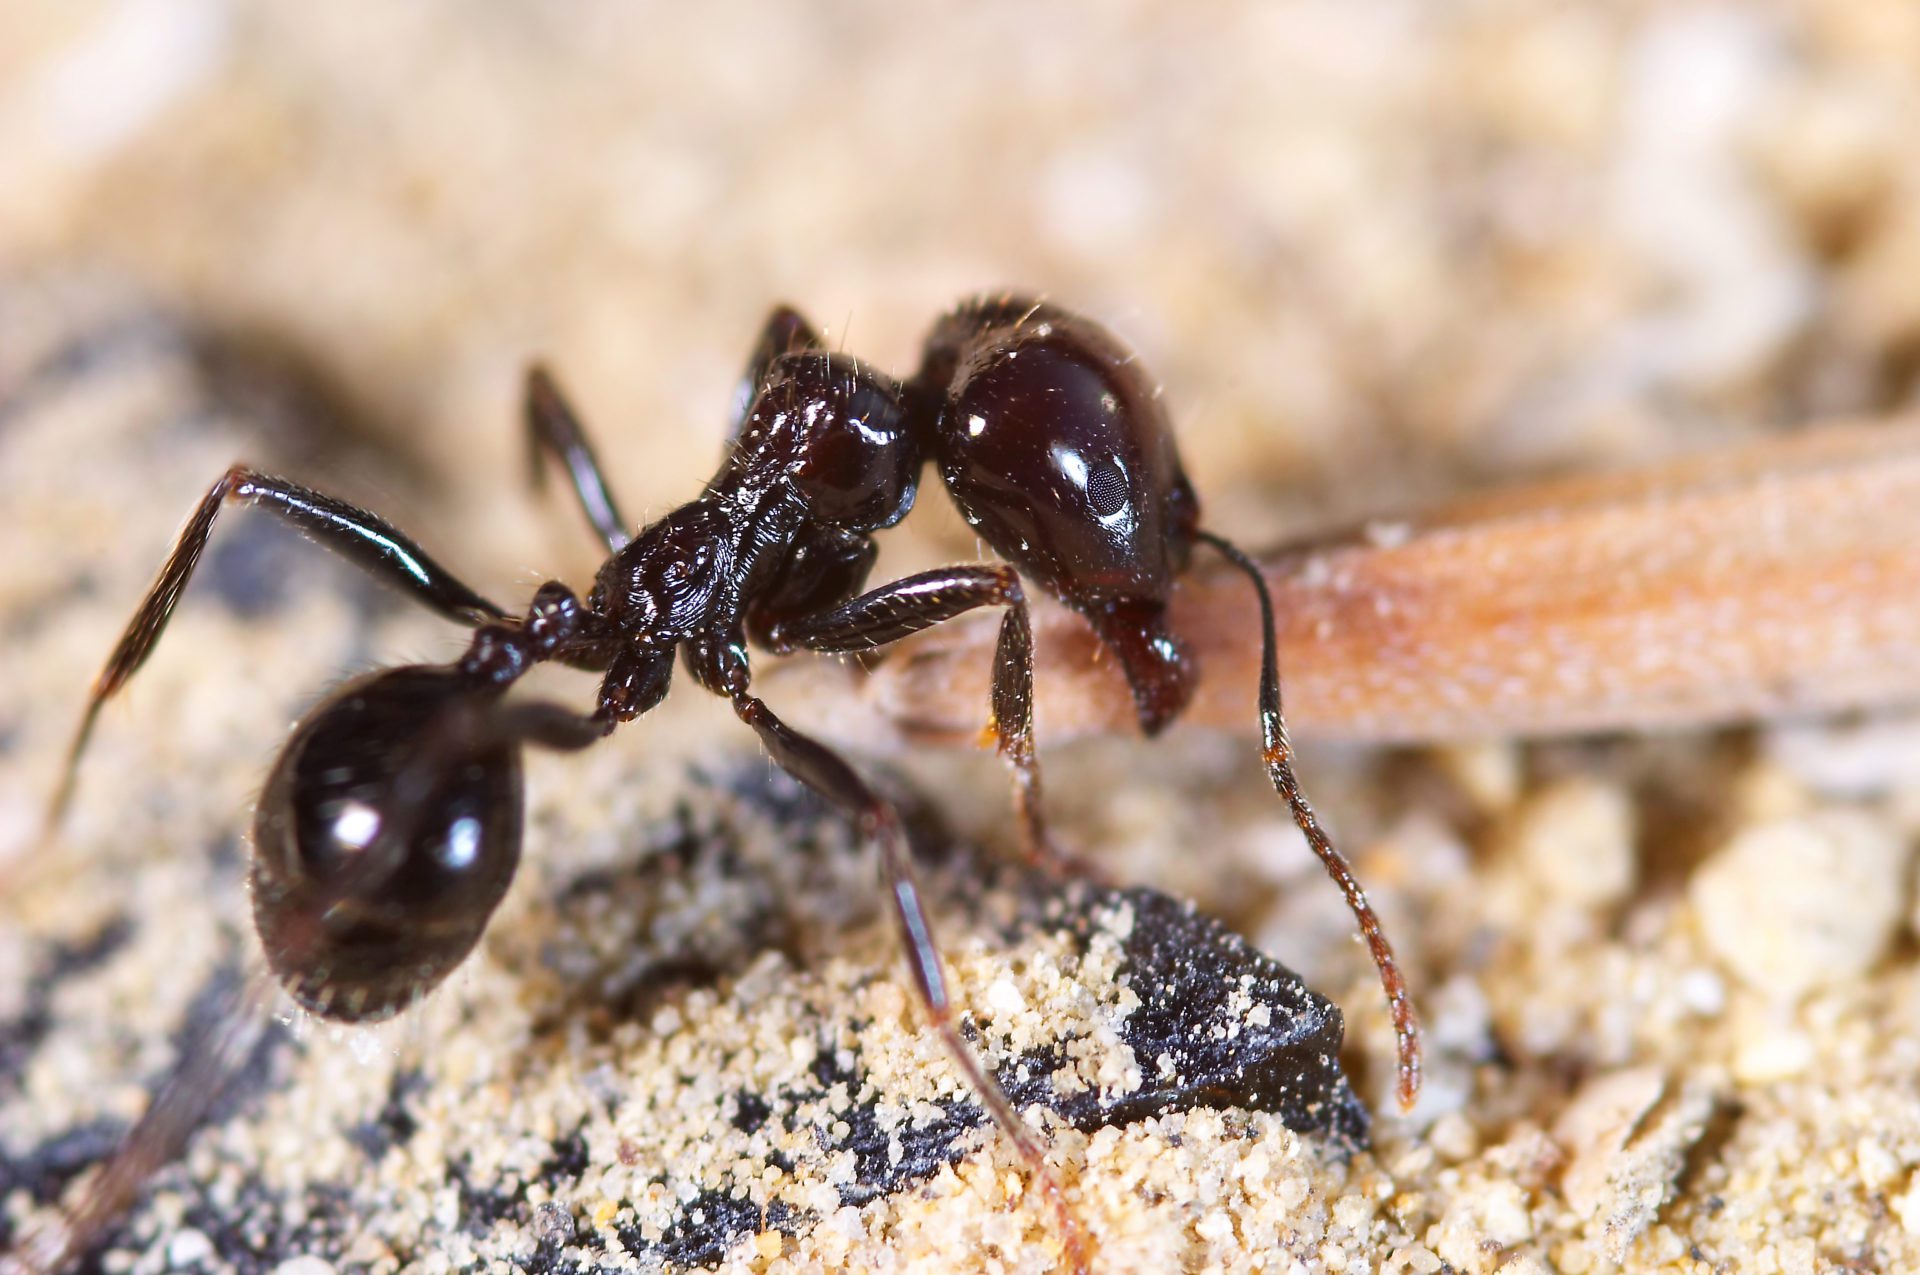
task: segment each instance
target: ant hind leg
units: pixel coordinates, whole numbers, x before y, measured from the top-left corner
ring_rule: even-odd
[[[29,1223],[0,1254],[0,1275],[59,1275],[87,1257],[110,1227],[123,1218],[153,1174],[178,1158],[222,1093],[258,1054],[272,1025],[277,985],[258,961],[253,970],[225,992],[214,1015],[189,1028],[173,1073],[156,1090],[147,1108],[114,1151],[87,1179],[77,1199],[37,1223]]]
[[[47,814],[46,834],[56,829],[71,800],[79,765],[102,705],[129,681],[150,655],[199,563],[223,504],[257,505],[444,617],[469,625],[506,618],[507,613],[456,578],[405,535],[378,515],[300,485],[236,464],[212,485],[194,511],[94,683]]]
[[[825,349],[824,344],[818,332],[802,314],[792,307],[783,304],[774,307],[764,322],[735,391],[729,414],[729,438],[737,438],[753,401],[773,363],[782,356],[793,352]]]

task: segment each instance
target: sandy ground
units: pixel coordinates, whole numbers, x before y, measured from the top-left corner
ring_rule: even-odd
[[[84,689],[190,503],[236,457],[283,468],[392,514],[482,590],[505,599],[595,565],[573,510],[523,492],[514,404],[526,360],[550,357],[580,402],[629,509],[651,515],[692,494],[713,466],[739,361],[773,300],[802,304],[846,347],[904,369],[929,319],[964,292],[1013,282],[1111,321],[1162,376],[1208,516],[1248,542],[1533,474],[1618,465],[1914,404],[1920,333],[1920,11],[1905,3],[1082,6],[740,6],[276,5],[120,0],[8,9],[0,27],[0,872],[0,1233],[18,1232],[109,1146],[252,948],[243,883],[249,802],[288,722],[345,671],[453,652],[457,637],[254,520],[225,529],[159,657],[104,719],[71,822],[55,846],[27,852]],[[1302,740],[1308,784],[1367,879],[1420,993],[1432,1067],[1420,1109],[1392,1110],[1386,1015],[1344,912],[1264,785],[1249,736],[1093,741],[1046,754],[1059,825],[1113,876],[1165,894],[1066,893],[1008,867],[1004,783],[991,757],[936,750],[864,760],[955,832],[928,882],[985,1051],[997,1066],[1051,1058],[1050,1153],[1107,1271],[1791,1271],[1920,1269],[1920,1110],[1911,862],[1920,815],[1920,720],[1887,711],[1695,734],[1342,751]],[[728,713],[684,689],[655,717],[580,759],[531,761],[527,863],[479,954],[423,1009],[380,1031],[278,1030],[232,1103],[114,1239],[108,1269],[439,1269],[1048,1270],[1061,1237],[918,1023],[863,857],[842,827],[777,785]],[[1373,1120],[1366,1150],[1270,1095],[1141,1115],[1076,1108],[1168,1084],[1136,1021],[1154,983],[1130,943],[1160,898],[1193,899],[1346,1012],[1345,1071]],[[935,497],[889,540],[883,572],[976,556],[966,529]],[[1185,938],[1271,990],[1292,986],[1221,931]],[[1255,997],[1205,1029],[1254,1023]]]

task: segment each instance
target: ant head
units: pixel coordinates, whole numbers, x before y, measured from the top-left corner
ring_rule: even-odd
[[[918,384],[940,404],[930,443],[949,488],[967,520],[1000,554],[1088,618],[1128,675],[1142,727],[1152,734],[1176,716],[1190,698],[1195,680],[1192,661],[1168,629],[1166,610],[1175,577],[1186,563],[1198,526],[1197,502],[1180,462],[1158,390],[1130,351],[1100,325],[1049,305],[1015,297],[993,297],[965,304],[938,323],[928,343]]]
[[[273,768],[256,813],[251,881],[255,920],[270,967],[298,1003],[318,1015],[344,1021],[371,1021],[397,1013],[437,985],[471,951],[514,874],[520,851],[523,788],[517,743],[474,743],[472,724],[488,698],[451,667],[408,666],[375,673],[341,688],[301,723]]]
[[[923,454],[908,425],[904,389],[897,381],[847,355],[808,349],[785,353],[772,360],[748,411],[733,449],[714,484],[715,488],[765,486],[781,481],[802,497],[809,522],[861,533],[896,524],[913,505]]]

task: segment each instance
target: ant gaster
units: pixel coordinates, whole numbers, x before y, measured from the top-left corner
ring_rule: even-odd
[[[850,814],[880,849],[885,885],[919,995],[953,1059],[1060,1213],[1074,1267],[1085,1266],[1084,1240],[1031,1132],[964,1041],[896,811],[832,750],[783,722],[751,689],[748,641],[774,653],[869,651],[979,607],[1003,607],[992,682],[991,731],[1015,775],[1015,799],[1030,856],[1050,857],[1033,736],[1031,635],[1022,574],[1079,612],[1124,669],[1143,731],[1158,733],[1189,703],[1199,672],[1167,615],[1175,580],[1200,542],[1222,554],[1256,589],[1265,633],[1258,711],[1271,781],[1346,896],[1386,986],[1399,1043],[1399,1098],[1410,1105],[1420,1080],[1417,1030],[1405,985],[1366,898],[1301,794],[1281,713],[1272,603],[1258,568],[1229,542],[1204,530],[1158,392],[1130,351],[1100,325],[1047,303],[1000,294],[963,303],[934,325],[918,373],[905,383],[825,346],[798,312],[780,307],[769,318],[743,378],[724,462],[703,493],[630,537],[582,429],[550,375],[530,373],[526,408],[533,465],[563,463],[586,516],[611,551],[584,600],[562,582],[544,583],[518,618],[473,591],[380,516],[279,478],[236,465],[207,491],[96,682],[53,807],[59,817],[99,709],[146,660],[189,580],[224,503],[247,504],[274,514],[440,614],[475,628],[456,662],[378,670],[338,689],[299,724],[270,772],[255,818],[250,887],[266,963],[298,1003],[323,1018],[364,1022],[395,1014],[438,985],[472,950],[518,866],[523,818],[521,746],[579,750],[662,702],[677,656],[701,685],[726,698],[780,766]],[[881,531],[906,516],[930,460],[971,526],[1006,560],[927,571],[863,592]],[[601,674],[594,711],[507,699],[507,688],[543,660]]]

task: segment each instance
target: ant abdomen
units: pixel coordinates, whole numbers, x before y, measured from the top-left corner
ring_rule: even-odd
[[[1142,727],[1152,734],[1177,716],[1192,695],[1196,670],[1165,616],[1175,578],[1186,565],[1197,531],[1198,503],[1181,466],[1157,387],[1132,352],[1100,325],[1049,304],[997,295],[964,304],[940,321],[927,342],[920,380],[942,406],[929,443],[947,486],[968,522],[995,550],[1087,617],[1127,674]]]
[[[401,1011],[435,986],[469,954],[512,879],[520,855],[523,799],[519,744],[477,729],[494,697],[452,667],[408,666],[371,674],[336,691],[300,724],[273,767],[256,812],[251,880],[255,921],[270,968],[298,1003],[317,1015],[343,1021],[373,1021]]]

